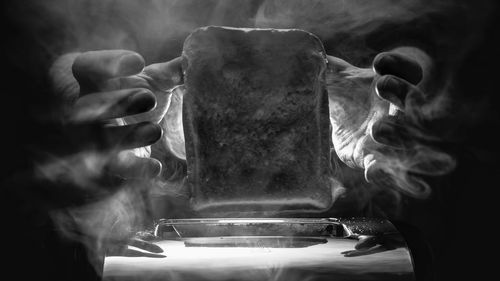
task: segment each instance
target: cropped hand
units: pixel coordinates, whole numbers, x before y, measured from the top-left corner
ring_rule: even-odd
[[[381,53],[374,58],[372,68],[358,68],[339,58],[328,56],[327,88],[329,96],[330,118],[332,126],[332,139],[335,150],[340,159],[350,167],[363,169],[367,181],[396,188],[410,195],[417,197],[426,196],[429,191],[426,185],[419,179],[419,175],[437,175],[449,171],[453,162],[448,155],[435,150],[426,145],[431,137],[424,125],[427,120],[426,105],[429,96],[423,92],[429,80],[429,70],[432,64],[430,59],[422,50],[406,47],[399,51]]]
[[[65,186],[53,191],[62,200],[66,200],[68,204],[92,201],[112,192],[126,180],[155,177],[162,169],[159,161],[150,157],[150,146],[162,137],[162,130],[158,123],[167,110],[170,96],[169,89],[181,81],[180,64],[178,59],[166,63],[154,64],[144,68],[144,60],[138,53],[122,50],[107,50],[67,54],[58,59],[54,64],[50,73],[61,110],[56,117],[57,122],[45,136],[45,141],[40,150],[42,155],[37,166],[38,176],[53,183],[57,186]]]

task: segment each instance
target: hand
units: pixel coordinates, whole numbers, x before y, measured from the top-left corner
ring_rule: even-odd
[[[328,56],[327,88],[329,96],[330,118],[332,126],[332,139],[335,150],[340,159],[350,167],[364,169],[366,180],[380,185],[394,187],[407,194],[417,197],[426,197],[429,192],[428,186],[418,176],[423,175],[437,175],[448,172],[453,166],[453,161],[450,156],[427,145],[432,140],[432,136],[425,127],[426,123],[430,119],[425,107],[429,96],[422,91],[430,81],[431,60],[423,51],[413,48],[402,48],[391,52],[381,53],[373,60],[373,68],[358,68],[339,58]]]
[[[169,89],[181,82],[180,60],[176,59],[166,63],[154,64],[144,68],[144,61],[141,56],[131,51],[117,50],[109,50],[65,55],[55,62],[50,74],[62,109],[59,115],[59,125],[47,133],[48,137],[46,143],[40,149],[46,157],[42,157],[38,166],[38,176],[53,182],[64,183],[76,187],[71,190],[65,187],[57,191],[58,197],[66,198],[58,192],[68,193],[71,202],[81,200],[94,200],[112,192],[125,179],[156,177],[161,171],[160,161],[150,158],[149,146],[161,138],[162,130],[158,123],[167,110],[170,96]]]
[[[378,253],[386,251],[392,250],[406,246],[404,239],[398,232],[392,232],[388,233],[384,233],[379,235],[359,235],[356,237],[358,240],[353,250],[341,252],[346,257],[353,257],[372,254]]]
[[[143,257],[162,258],[167,256],[159,253],[163,253],[163,249],[157,245],[147,241],[137,238],[131,238],[127,240],[110,240],[106,241],[107,248],[106,255],[109,256],[114,256],[137,257]]]

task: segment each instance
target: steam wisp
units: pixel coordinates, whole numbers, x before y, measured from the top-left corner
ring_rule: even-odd
[[[245,27],[290,28],[301,28],[317,34],[324,43],[327,51],[351,62],[363,64],[368,68],[376,50],[362,38],[387,27],[402,26],[411,21],[456,11],[462,12],[466,10],[463,6],[456,6],[450,1],[349,1],[191,1],[116,1],[52,0],[28,4],[36,13],[23,17],[23,24],[33,26],[34,34],[44,34],[43,28],[52,27],[56,29],[56,40],[41,38],[48,51],[55,57],[67,52],[103,49],[128,49],[137,51],[146,58],[147,63],[166,61],[181,54],[183,40],[194,28],[211,24]],[[109,237],[127,235],[143,225],[143,215],[149,204],[137,190],[148,185],[135,182],[121,186],[122,190],[95,204],[65,209],[53,214],[54,218],[72,239],[84,239],[79,233],[98,238],[97,246],[91,242],[88,247],[102,248],[102,243]],[[385,151],[373,151],[382,160],[379,169],[389,175],[401,189],[394,192],[397,197],[404,195],[420,198],[428,196],[432,190],[428,183],[413,175],[440,176],[452,170],[455,164],[453,156],[423,142],[413,144],[411,152],[400,154],[389,154]],[[62,176],[84,189],[98,190],[100,186],[92,180],[101,174],[103,165],[111,156],[92,151],[76,155],[77,161],[55,157],[39,169],[47,179],[57,182]],[[444,74],[441,78],[445,82],[423,111],[424,116],[431,120],[452,114],[449,104],[454,82],[451,75]],[[177,133],[168,143],[169,153],[175,157],[165,159],[164,168],[179,171],[176,178],[182,178],[183,169],[181,160],[186,158],[182,147],[183,135],[178,114],[167,126]],[[463,54],[469,46],[446,46],[446,50],[437,52],[447,71],[460,63]],[[360,200],[371,200],[373,194],[379,192],[380,188],[363,187],[342,183],[348,189],[356,189]],[[467,32],[476,28],[483,22],[475,18],[469,18]],[[439,141],[442,137],[418,130],[421,139],[434,139]],[[469,33],[459,41],[474,43],[479,35]],[[446,42],[456,38],[446,36],[435,40]],[[168,181],[162,181],[164,190],[169,188]],[[452,56],[444,56],[450,48]],[[76,161],[84,166],[75,166]]]

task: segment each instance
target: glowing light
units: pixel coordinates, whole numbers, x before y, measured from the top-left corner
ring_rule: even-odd
[[[226,219],[222,220],[219,220],[219,223],[281,223],[285,222],[285,220],[279,219],[257,219],[259,220],[253,219]]]

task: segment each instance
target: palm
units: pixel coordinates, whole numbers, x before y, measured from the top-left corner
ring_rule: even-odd
[[[389,102],[383,100],[376,95],[374,89],[374,84],[376,73],[370,68],[360,68],[353,66],[342,60],[334,57],[329,57],[329,72],[327,76],[327,88],[329,95],[330,118],[332,126],[332,139],[334,147],[340,159],[345,163],[351,167],[356,167],[365,168],[364,159],[368,156],[370,148],[373,144],[373,140],[370,137],[370,131],[373,124],[389,113]]]
[[[432,132],[424,125],[433,119],[428,111],[429,95],[420,90],[432,83],[431,74],[432,63],[429,57],[419,49],[408,47],[402,47],[395,50],[377,55],[373,62],[373,68],[358,68],[336,57],[328,57],[330,71],[327,76],[327,89],[329,94],[330,116],[332,127],[332,140],[336,152],[341,160],[351,167],[363,168],[366,180],[382,186],[393,187],[409,195],[417,197],[425,197],[431,191],[421,176],[432,176],[445,174],[454,168],[454,161],[451,156],[433,147],[428,141],[435,139]]]
[[[147,121],[155,123],[160,123],[169,108],[171,95],[171,88],[180,83],[182,79],[179,74],[175,72],[176,68],[175,64],[179,62],[177,58],[167,64],[163,63],[153,64],[148,66],[140,73],[136,75],[109,81],[105,88],[107,90],[114,89],[138,87],[150,89],[156,97],[156,107],[151,111],[130,116],[123,118],[125,123],[135,123]]]

